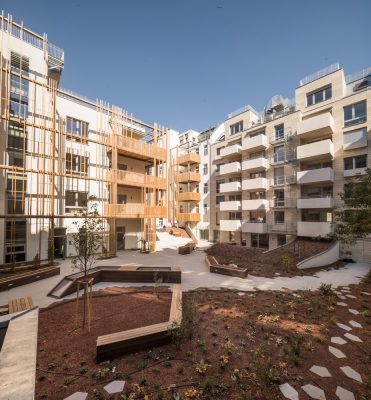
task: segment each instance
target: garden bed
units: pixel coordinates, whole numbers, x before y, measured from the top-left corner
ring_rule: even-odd
[[[240,267],[247,268],[249,275],[273,278],[278,275],[283,276],[314,275],[321,269],[333,267],[338,268],[345,264],[340,261],[332,265],[316,268],[300,270],[296,267],[297,263],[316,254],[318,254],[326,250],[332,245],[332,241],[322,241],[306,239],[298,239],[293,243],[288,245],[268,252],[255,248],[248,248],[244,246],[234,245],[223,243],[216,244],[206,250],[207,254],[215,257],[220,264],[234,264]],[[289,261],[286,264],[285,259]]]
[[[348,307],[337,306],[336,302],[341,301],[333,292],[326,290],[313,292],[301,291],[293,293],[261,291],[241,293],[225,290],[213,291],[205,289],[183,294],[183,323],[180,336],[174,336],[172,344],[118,358],[108,363],[98,365],[94,363],[95,342],[91,334],[76,332],[69,333],[73,326],[68,319],[73,319],[74,301],[66,322],[56,313],[65,306],[57,306],[40,314],[37,384],[37,399],[45,398],[59,400],[77,391],[85,391],[89,393],[88,399],[110,399],[102,387],[116,378],[127,381],[121,399],[150,399],[154,400],[193,399],[259,399],[272,400],[284,398],[279,389],[279,384],[288,383],[298,391],[302,400],[310,399],[300,387],[307,384],[319,386],[326,392],[326,398],[336,398],[335,393],[337,386],[341,386],[353,392],[356,398],[370,398],[369,356],[367,351],[370,341],[370,316],[371,296],[363,295],[361,291],[371,292],[371,278],[361,286],[350,285],[350,294],[358,298],[347,298]],[[125,327],[152,322],[155,315],[159,316],[169,312],[164,303],[168,304],[171,294],[162,294],[157,301],[151,292],[140,294],[141,303],[137,301],[139,294],[122,295],[120,310],[127,316],[126,310],[153,300],[154,302],[131,312],[131,318],[125,317]],[[330,354],[328,348],[331,336],[342,336],[345,332],[336,326],[336,322],[348,323],[351,318],[362,324],[362,328],[354,328],[351,333],[359,336],[364,343],[356,343],[349,340],[344,346],[336,346],[347,354],[347,359],[338,359]],[[360,383],[346,377],[339,368],[348,364],[360,373],[364,383]],[[313,374],[309,369],[314,365],[325,366],[332,374],[332,378],[322,378]],[[98,313],[97,299],[94,299],[94,318]],[[359,315],[351,315],[348,308],[359,310]],[[110,311],[113,298],[108,297]],[[111,287],[107,292],[119,290]]]

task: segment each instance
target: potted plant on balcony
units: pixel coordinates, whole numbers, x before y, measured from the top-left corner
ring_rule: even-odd
[[[140,253],[145,254],[149,254],[149,243],[146,238],[142,238],[137,242],[140,243]]]

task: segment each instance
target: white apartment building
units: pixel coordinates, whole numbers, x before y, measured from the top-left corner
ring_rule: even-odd
[[[249,105],[229,115],[225,123],[225,137],[212,146],[212,191],[215,195],[215,202],[211,203],[212,238],[217,241],[231,241],[265,249],[277,247],[297,237],[325,237],[332,230],[333,208],[341,204],[339,196],[348,177],[364,173],[371,165],[370,143],[371,137],[371,67],[355,74],[345,75],[343,70],[337,63],[303,79],[295,90],[293,101],[276,95],[269,101],[263,112],[259,113]],[[368,238],[354,246],[354,258],[365,260],[371,258],[371,244]]]

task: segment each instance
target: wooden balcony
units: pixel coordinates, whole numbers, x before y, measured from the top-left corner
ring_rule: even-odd
[[[122,170],[112,170],[107,172],[107,180],[118,184],[137,187],[145,187],[157,189],[167,190],[167,183],[166,178],[155,176],[148,175],[134,172]]]
[[[200,182],[201,180],[201,176],[199,173],[195,172],[187,172],[183,173],[180,173],[180,174],[176,176],[176,181],[179,183],[196,182]]]
[[[166,161],[167,157],[167,153],[166,149],[154,144],[148,143],[133,138],[122,136],[114,135],[110,137],[110,145],[117,148],[117,152],[126,156],[131,157],[136,159],[147,160],[158,159],[156,160]]]
[[[179,211],[176,215],[176,219],[180,222],[199,222],[201,219],[201,217],[199,213],[179,213]]]
[[[201,199],[201,194],[197,192],[183,192],[177,194],[176,199],[178,201],[200,201]]]
[[[143,204],[139,203],[129,203],[127,204],[111,204],[107,206],[106,211],[106,215],[117,218],[164,218],[167,216],[166,207],[162,206],[147,206]]]
[[[196,164],[200,164],[201,160],[201,158],[199,154],[195,153],[189,153],[185,154],[178,156],[177,160],[177,164],[180,165]]]

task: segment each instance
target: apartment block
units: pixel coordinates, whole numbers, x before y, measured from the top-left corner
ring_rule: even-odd
[[[299,81],[293,100],[274,95],[262,112],[256,112],[251,106],[247,106],[229,115],[225,122],[225,136],[212,146],[213,172],[211,186],[216,199],[211,204],[212,237],[214,241],[235,242],[265,249],[275,248],[297,237],[312,237],[325,236],[332,231],[333,208],[341,204],[339,195],[349,177],[364,173],[371,165],[370,153],[371,67],[355,74],[345,75],[343,70],[337,63]],[[370,241],[366,239],[355,246],[370,258]]]
[[[168,130],[155,124],[150,125],[135,118],[119,107],[111,106],[102,100],[93,101],[62,88],[59,84],[64,67],[64,51],[49,42],[46,35],[39,35],[12,21],[11,15],[0,15],[0,131],[1,135],[0,150],[1,157],[0,166],[0,232],[0,263],[32,261],[37,255],[40,259],[71,256],[75,254],[71,235],[79,230],[79,213],[88,208],[88,198],[94,197],[105,226],[101,241],[101,253],[115,254],[118,249],[138,249],[141,239],[146,239],[154,250],[156,221],[167,218],[167,188]]]

